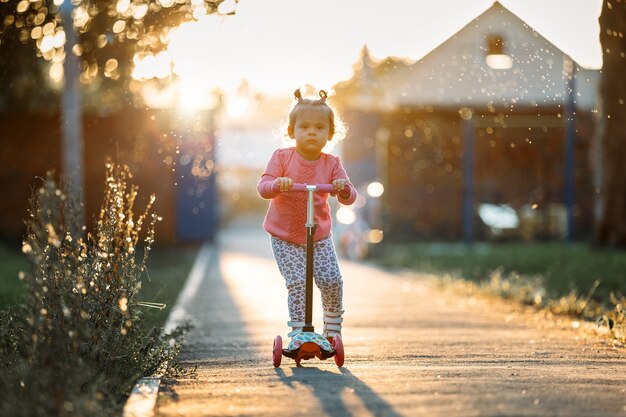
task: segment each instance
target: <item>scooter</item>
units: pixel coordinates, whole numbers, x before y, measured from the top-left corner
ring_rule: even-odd
[[[314,185],[302,184],[294,184],[289,191],[302,192],[307,192],[307,211],[306,232],[307,239],[306,246],[306,274],[305,297],[305,321],[302,332],[293,337],[285,350],[282,346],[282,337],[279,335],[275,337],[273,347],[273,367],[279,367],[283,355],[293,359],[298,366],[302,360],[307,360],[316,357],[323,360],[333,357],[338,368],[344,365],[344,349],[341,337],[337,335],[331,339],[315,332],[312,322],[313,282],[313,263],[314,237],[317,226],[314,222],[314,192],[334,193],[335,189],[332,184],[318,184]]]

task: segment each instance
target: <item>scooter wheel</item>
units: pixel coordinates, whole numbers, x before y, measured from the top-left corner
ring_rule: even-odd
[[[333,346],[336,353],[335,352],[334,360],[337,366],[339,367],[343,366],[344,362],[344,348],[342,340],[340,336],[337,335],[333,337]]]
[[[281,363],[282,355],[282,339],[280,335],[279,335],[274,339],[273,350],[273,363],[274,367],[279,367]]]

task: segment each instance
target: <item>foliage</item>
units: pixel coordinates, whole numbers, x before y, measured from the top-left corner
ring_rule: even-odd
[[[76,223],[78,204],[57,187],[51,174],[33,194],[23,249],[31,265],[31,272],[24,275],[26,294],[23,305],[4,312],[0,324],[1,343],[0,348],[0,366],[3,376],[0,380],[0,414],[15,416],[87,416],[108,415],[119,403],[138,377],[156,372],[163,363],[170,362],[180,348],[171,335],[161,336],[159,329],[145,329],[142,324],[137,295],[154,236],[154,225],[160,218],[152,212],[153,195],[142,214],[135,218],[134,209],[138,188],[127,183],[131,177],[129,169],[108,162],[104,198],[93,232],[85,234],[84,228]],[[145,248],[141,259],[136,259],[136,249],[140,242],[141,231]]]
[[[2,65],[0,72],[0,85],[4,86],[0,94],[0,108],[4,111],[52,111],[58,109],[59,101],[54,90],[48,81],[48,77],[46,61],[37,59],[34,45],[30,43],[23,43],[18,41],[10,42],[8,38],[9,32],[5,30],[0,36],[0,62],[11,62],[11,65]],[[0,2],[0,19],[6,6]],[[0,30],[2,30],[2,25],[0,20]]]
[[[166,48],[170,30],[184,22],[192,20],[199,15],[214,13],[224,0],[139,0],[135,1],[125,0],[114,1],[102,0],[74,0],[74,24],[79,40],[74,52],[81,58],[81,82],[89,87],[87,92],[102,88],[107,98],[117,102],[127,102],[133,99],[132,94],[131,75],[133,59],[153,55]],[[18,51],[21,64],[28,62],[25,48],[20,48],[18,44],[28,44],[32,53],[48,62],[52,78],[57,78],[65,55],[71,51],[65,51],[65,36],[59,1],[55,0],[0,0],[0,57],[3,62],[13,60]],[[48,95],[53,87],[48,83],[38,83],[18,88],[29,79],[26,74],[41,80],[48,78],[46,68],[39,65],[18,65],[0,73],[0,81],[6,81],[3,85],[13,84],[22,94],[27,86],[27,92]],[[2,93],[10,96],[5,101],[10,102],[11,94],[19,94],[10,89]],[[16,99],[27,95],[16,95]],[[103,106],[100,99],[97,106]]]

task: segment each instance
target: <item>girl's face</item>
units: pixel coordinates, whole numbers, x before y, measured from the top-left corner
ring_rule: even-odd
[[[315,109],[305,109],[298,114],[293,128],[288,128],[288,133],[291,138],[295,139],[295,147],[299,155],[308,160],[315,160],[319,159],[321,153],[328,140],[332,138],[330,131],[330,125],[329,116],[323,111]]]

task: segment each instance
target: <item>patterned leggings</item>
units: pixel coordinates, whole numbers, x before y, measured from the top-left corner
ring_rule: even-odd
[[[291,322],[303,322],[305,318],[306,253],[306,245],[297,244],[285,241],[275,237],[271,237],[273,253],[281,273],[285,279],[288,292],[288,305]],[[314,280],[321,293],[323,310],[329,312],[340,312],[342,308],[343,284],[332,239],[330,236],[314,243]]]

